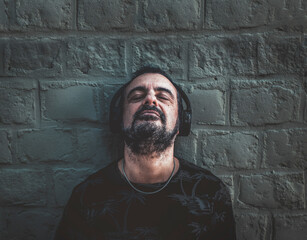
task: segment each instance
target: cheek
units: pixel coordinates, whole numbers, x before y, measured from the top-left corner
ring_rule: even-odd
[[[126,126],[131,124],[133,119],[133,116],[135,112],[134,108],[126,106],[125,105],[125,110],[123,112],[123,119],[124,127],[126,127]]]
[[[173,126],[176,122],[178,117],[178,109],[172,108],[173,109],[169,109],[168,120]]]
[[[129,123],[130,119],[131,118],[129,112],[128,114],[127,110],[123,112],[123,122],[125,127],[128,123]]]

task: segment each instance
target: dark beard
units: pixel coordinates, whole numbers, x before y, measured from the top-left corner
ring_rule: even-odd
[[[162,152],[168,148],[173,143],[175,135],[178,131],[179,127],[179,123],[178,118],[174,129],[171,131],[166,131],[166,125],[165,116],[162,111],[153,106],[144,105],[141,109],[136,112],[131,127],[123,129],[124,140],[126,144],[131,150],[134,154],[141,155],[145,155],[157,152],[157,153]],[[147,115],[143,116],[141,115],[144,110],[154,110],[159,113],[162,124],[162,126],[158,126],[153,122],[148,120],[157,120],[160,118],[157,116],[149,116]],[[141,123],[136,124],[136,120],[146,120]]]

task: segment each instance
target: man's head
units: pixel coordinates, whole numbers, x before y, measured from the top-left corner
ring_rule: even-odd
[[[177,91],[173,84],[164,76],[158,73],[145,73],[140,75],[132,80],[123,93],[123,128],[129,127],[135,114],[136,120],[142,121],[140,120],[151,121],[158,125],[165,124],[167,129],[173,128],[178,118],[178,108]]]
[[[146,154],[154,152],[162,152],[174,142],[175,137],[179,132],[178,102],[177,95],[177,90],[167,77],[158,73],[143,73],[136,77],[127,85],[123,94],[123,112],[122,123],[125,142],[132,151],[137,154]]]
[[[131,83],[142,75],[147,74],[157,74],[161,75],[176,88],[177,101],[178,109],[178,114],[179,118],[178,120],[180,123],[180,120],[183,109],[182,97],[179,90],[178,91],[178,86],[174,83],[169,75],[164,71],[158,67],[150,66],[145,66],[134,72],[130,81],[124,85],[124,89],[121,94],[120,101],[121,112],[123,112],[124,102],[126,92],[127,88]]]
[[[132,79],[119,90],[113,97],[110,107],[110,127],[113,132],[119,132],[120,128],[124,134],[126,144],[130,142],[127,136],[129,136],[131,141],[135,141],[137,133],[139,141],[143,142],[147,137],[148,141],[168,142],[172,143],[179,130],[179,134],[184,136],[188,135],[190,131],[191,109],[189,101],[187,97],[180,87],[176,85],[166,73],[159,68],[153,67],[144,67],[133,74]],[[186,110],[183,110],[182,99],[186,102]],[[168,140],[165,138],[168,133]],[[155,139],[158,135],[160,139]]]

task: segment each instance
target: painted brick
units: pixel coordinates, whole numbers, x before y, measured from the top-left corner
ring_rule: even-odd
[[[198,29],[201,25],[202,20],[201,13],[201,0],[192,0],[188,1],[182,0],[178,0],[174,1],[170,0],[161,0],[151,1],[147,0],[145,1],[141,1],[141,11],[139,19],[139,25],[147,30],[154,31],[177,30],[194,30]]]
[[[81,182],[92,173],[95,171],[92,169],[86,169],[64,168],[59,168],[54,170],[54,174],[53,179],[54,183],[54,187],[56,202],[57,206],[65,206],[72,192],[72,190],[75,186]]]
[[[13,211],[8,214],[7,225],[7,229],[8,235],[6,239],[25,239],[40,240],[38,239],[53,240],[53,232],[55,231],[57,224],[57,219],[59,219],[59,215],[58,211],[53,211],[44,209],[44,211],[37,209],[38,210],[32,209],[28,210],[21,210]]]
[[[116,39],[88,38],[71,38],[67,39],[68,43],[67,62],[67,71],[76,74],[87,74],[101,76],[117,76],[115,77],[125,76],[126,72],[125,51],[125,42],[121,40]]]
[[[307,155],[307,129],[292,129],[288,130],[270,131],[265,133],[264,150],[264,162],[263,167],[273,167],[290,168],[292,169],[299,168],[303,169],[307,167],[307,161],[306,163]]]
[[[134,23],[135,11],[135,1],[129,0],[78,0],[78,28],[82,30],[116,30],[123,29],[127,30],[132,28]]]
[[[7,30],[9,25],[9,21],[8,4],[8,0],[0,0],[0,30]]]
[[[244,0],[239,1],[235,0],[225,1],[218,1],[210,0],[206,1],[207,5],[206,18],[206,27],[214,29],[236,29],[246,27],[253,27],[265,25],[268,21],[268,17],[269,11],[267,1],[263,0],[255,1]]]
[[[0,130],[0,164],[11,163],[12,163],[12,159],[11,144],[11,134],[5,131]]]
[[[226,1],[217,1],[211,0],[206,2],[206,27],[214,29],[233,29],[257,27],[267,25],[271,25],[275,27],[282,28],[286,30],[293,29],[297,30],[306,25],[307,21],[306,17],[307,9],[307,4],[301,0],[288,0],[284,1],[274,0],[264,1],[266,0],[252,1],[244,0],[238,1],[234,0]]]
[[[228,37],[224,36],[211,36],[191,42],[190,51],[189,67],[190,69],[190,77],[195,78],[202,78],[205,76],[228,75],[237,75],[256,74],[256,58],[257,54],[256,49],[257,44],[256,39],[251,37],[251,35],[240,35],[238,36],[232,36]]]
[[[46,203],[46,185],[47,183],[46,178],[46,174],[44,171],[32,169],[5,169],[1,168],[0,171],[0,193],[1,191],[0,200],[0,204],[9,205],[21,205],[44,206]]]
[[[248,176],[240,175],[239,195],[238,199],[241,204],[244,202],[245,206],[266,208],[273,209],[303,209],[305,200],[304,177],[302,173],[279,173],[271,172],[273,173],[253,174]]]
[[[244,240],[261,240],[270,239],[268,238],[271,232],[271,224],[269,216],[250,213],[248,214],[236,214],[235,216],[236,224],[237,232],[236,230],[237,235],[237,239]]]
[[[76,121],[88,121],[95,122],[99,121],[100,117],[101,100],[100,98],[101,90],[98,85],[94,83],[90,84],[75,81],[75,82],[67,82],[54,82],[42,83],[41,99],[42,105],[42,115],[44,120]]]
[[[193,123],[202,124],[225,125],[226,118],[225,111],[226,103],[225,88],[216,89],[212,89],[205,87],[199,86],[201,87],[194,87],[194,90],[189,91],[188,96],[191,102],[193,115],[192,119]]]
[[[84,128],[82,129],[78,129],[76,134],[77,136],[77,146],[78,158],[80,162],[89,162],[93,165],[100,167],[105,166],[112,161],[118,160],[123,154],[123,141],[119,136],[112,134],[108,133],[104,130],[98,129],[88,129]]]
[[[196,163],[196,158],[197,140],[197,136],[196,134],[192,132],[189,136],[185,137],[177,137],[175,143],[175,156],[182,159],[186,160],[193,163]]]
[[[259,139],[256,133],[248,132],[239,132],[217,131],[204,133],[201,142],[201,156],[202,162],[206,167],[213,168],[224,167],[228,168],[245,169],[255,169],[259,160]]]
[[[182,77],[184,72],[184,65],[186,52],[185,49],[185,43],[171,39],[150,39],[136,40],[132,45],[133,53],[133,72],[140,68],[140,66],[149,65],[155,65],[162,66],[163,70],[167,72],[174,77]]]
[[[220,175],[220,174],[216,176],[219,178],[220,178],[227,188],[229,192],[231,199],[232,203],[234,203],[234,180],[232,175]]]
[[[275,216],[275,222],[274,220],[275,226],[275,236],[274,240],[286,240],[290,239],[301,240],[305,240],[307,235],[307,215],[301,214],[299,215],[281,215]]]
[[[11,39],[7,45],[4,54],[4,69],[6,75],[15,76],[31,75],[32,76],[40,76],[38,77],[46,76],[48,77],[57,75],[62,72],[62,66],[64,61],[63,56],[63,45],[60,41],[51,39],[50,38],[46,39],[27,39],[24,38],[20,39]]]
[[[303,70],[304,53],[301,42],[300,37],[290,36],[279,36],[275,34],[267,34],[262,37],[259,42],[258,51],[258,56],[259,74],[271,74],[275,73],[279,74],[286,73],[301,73]]]
[[[40,130],[22,130],[18,131],[17,142],[17,153],[18,159],[22,162],[33,162],[56,161],[75,161],[74,154],[75,152],[73,138],[72,134],[72,130],[68,129],[42,129]]]
[[[27,84],[17,80],[15,81],[2,81],[0,84],[0,123],[5,124],[32,124],[36,121],[35,112],[36,107],[35,100],[35,91],[36,85],[31,83]]]
[[[294,85],[286,84],[282,82],[266,81],[239,81],[237,82],[233,82],[231,97],[231,121],[233,125],[241,126],[252,125],[259,126],[265,124],[274,124],[288,122],[297,119],[299,104],[299,94],[296,87]]]
[[[307,17],[306,19],[307,12],[307,5],[306,1],[302,0],[291,0],[281,1],[275,0],[271,0],[267,2],[269,3],[268,9],[271,14],[269,15],[270,23],[278,26],[282,26],[286,29],[288,29],[292,26],[296,26],[297,28],[295,29],[300,29],[300,27],[305,26],[306,28],[307,24]]]
[[[72,0],[66,0],[32,0],[31,2],[18,0],[16,2],[16,19],[17,23],[20,27],[24,29],[30,27],[34,27],[56,29],[70,29],[72,26],[73,13]]]

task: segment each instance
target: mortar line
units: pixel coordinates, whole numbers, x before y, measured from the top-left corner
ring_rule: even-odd
[[[190,77],[190,53],[191,45],[190,41],[187,41],[186,48],[186,68],[185,66],[186,74],[186,78],[188,82],[189,82],[191,78]]]
[[[233,177],[233,189],[234,193],[233,198],[234,196],[233,208],[238,208],[239,206],[238,202],[239,198],[239,189],[240,185],[239,176],[240,174],[236,172],[234,172],[232,173]]]
[[[201,23],[201,29],[205,29],[206,21],[206,14],[207,0],[203,0],[205,1],[201,1],[201,20],[202,18]]]
[[[227,115],[226,120],[226,124],[228,124],[228,126],[232,126],[232,122],[231,117],[232,111],[231,107],[232,103],[232,81],[229,77],[228,80],[228,97],[226,101],[228,101],[227,108],[228,106],[228,109],[226,113]]]
[[[74,0],[74,12],[73,21],[74,29],[78,31],[78,22],[79,10],[78,6],[79,8],[79,0]]]
[[[307,188],[307,184],[306,180],[307,174],[307,170],[305,170],[304,173],[303,177],[304,177],[305,188],[304,191],[304,207],[306,210],[307,200],[307,192],[306,194]]]
[[[39,80],[35,81],[37,82],[37,96],[38,106],[36,110],[37,120],[38,128],[41,129],[42,125],[42,112],[41,107],[42,109],[41,96],[41,84]]]
[[[255,55],[256,55],[255,57],[256,61],[255,59],[256,62],[255,63],[256,67],[255,65],[256,69],[255,70],[256,74],[254,75],[259,76],[259,45],[260,37],[258,36],[256,36],[256,45],[255,50],[256,48],[255,52],[256,50]]]
[[[227,78],[227,82],[225,92],[225,116],[226,114],[225,119],[225,126],[230,126],[231,110],[230,100],[231,94],[231,82],[230,78]]]
[[[256,163],[256,168],[260,170],[261,170],[264,163],[264,139],[265,131],[261,131],[258,133],[259,141],[259,145],[258,154],[256,155],[260,156],[257,158],[259,158],[257,162]],[[259,152],[260,150],[260,154]]]
[[[42,30],[22,32],[15,30],[7,32],[3,31],[0,31],[0,37],[24,37],[24,35],[31,36],[31,38],[36,37],[41,37],[74,36],[78,35],[85,36],[96,36],[115,37],[119,36],[125,38],[132,36],[137,37],[147,37],[153,39],[168,36],[180,37],[182,36],[189,39],[197,37],[202,37],[211,35],[222,36],[226,37],[229,36],[238,36],[248,34],[255,34],[268,33],[272,34],[272,35],[276,33],[277,26],[270,28],[243,28],[235,30],[217,30],[213,29],[191,30],[182,30],[177,31],[173,30],[157,32],[140,32],[136,31],[128,32],[125,31],[121,32],[117,32],[113,30],[104,31],[82,30],[83,31],[75,30],[62,30],[52,29],[52,31],[46,31]],[[289,33],[287,31],[285,36],[301,36],[301,30],[300,30]]]
[[[307,97],[304,96],[307,96],[307,87],[305,84],[305,75],[304,71],[305,67],[305,63],[304,52],[307,51],[307,45],[305,49],[305,41],[304,31],[302,28],[301,35],[301,43],[302,61],[302,65],[300,71],[300,83],[301,87],[300,98],[300,106],[298,110],[298,121],[304,122],[305,109],[307,106],[306,107],[307,101]],[[306,83],[307,85],[307,80]],[[306,37],[307,39],[307,35]],[[306,38],[306,42],[307,40]],[[306,98],[306,102],[305,100]]]
[[[130,79],[133,71],[132,70],[134,62],[133,61],[133,54],[131,38],[129,38],[129,39],[125,41],[125,67],[126,73],[129,79]]]

